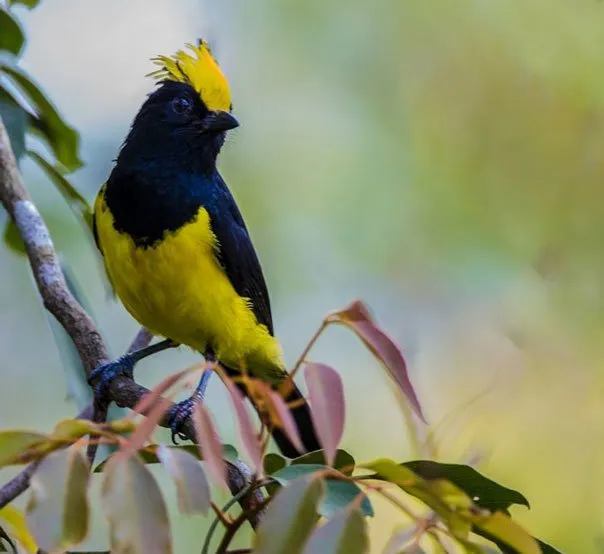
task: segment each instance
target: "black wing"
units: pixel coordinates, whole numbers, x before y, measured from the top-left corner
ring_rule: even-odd
[[[264,324],[272,335],[274,333],[269,297],[261,266],[240,212],[232,196],[225,186],[222,192],[220,202],[213,206],[205,206],[209,213],[212,229],[219,243],[217,257],[235,290],[239,295],[250,299],[253,311],[259,323]]]

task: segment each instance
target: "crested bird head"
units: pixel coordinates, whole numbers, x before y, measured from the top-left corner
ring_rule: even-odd
[[[197,93],[208,110],[223,111],[230,111],[232,107],[229,85],[227,80],[214,58],[208,45],[205,41],[201,40],[199,46],[187,45],[191,53],[180,50],[170,57],[166,56],[158,56],[152,60],[160,68],[148,75],[162,82],[167,80],[187,84]]]
[[[136,116],[123,148],[128,154],[146,158],[170,158],[179,163],[197,166],[209,170],[213,169],[216,158],[224,142],[227,131],[240,125],[231,113],[232,105],[228,82],[213,56],[206,42],[200,41],[199,46],[187,45],[189,51],[180,50],[171,56],[158,56],[152,60],[159,68],[150,74],[160,85],[147,99]]]

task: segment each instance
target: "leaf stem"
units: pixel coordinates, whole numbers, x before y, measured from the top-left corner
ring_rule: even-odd
[[[239,500],[247,494],[252,492],[257,486],[261,486],[263,482],[261,481],[254,481],[246,487],[242,489],[227,502],[223,507],[221,511],[223,515]],[[224,522],[222,517],[217,516],[212,523],[206,536],[202,549],[201,554],[209,554],[209,549],[212,537],[215,532],[219,522]],[[264,504],[262,503],[258,505],[254,511],[258,511]],[[241,515],[248,516],[249,512],[244,510]],[[235,523],[228,522],[227,528],[228,528]]]
[[[283,394],[288,392],[287,387],[292,383],[295,376],[305,360],[311,349],[330,322],[326,319],[324,319],[320,327],[316,331],[302,352],[288,376],[281,386],[280,392]]]
[[[246,511],[242,511],[242,512],[227,529],[216,551],[216,554],[226,554],[228,548],[231,542],[240,528],[249,518],[250,512]],[[254,508],[254,513],[262,508],[270,501],[270,497]]]

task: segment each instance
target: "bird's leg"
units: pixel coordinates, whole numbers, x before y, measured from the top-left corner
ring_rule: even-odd
[[[177,444],[177,437],[185,439],[188,437],[181,433],[181,429],[185,421],[189,418],[193,411],[196,402],[202,402],[211,376],[213,372],[211,369],[206,368],[202,375],[194,392],[189,398],[176,404],[171,410],[169,415],[172,440],[174,444]],[[215,361],[214,355],[208,352],[204,356],[206,362],[211,362]]]
[[[95,397],[102,398],[106,395],[108,388],[113,380],[120,375],[124,375],[129,377],[133,376],[134,367],[138,361],[161,351],[179,346],[179,344],[169,339],[162,341],[123,355],[110,362],[102,365],[93,370],[88,379],[89,384],[94,386]]]

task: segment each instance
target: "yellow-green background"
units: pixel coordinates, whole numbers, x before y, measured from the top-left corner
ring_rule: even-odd
[[[462,462],[479,455],[481,471],[528,496],[533,510],[515,509],[513,514],[537,535],[570,553],[604,552],[604,396],[603,363],[604,191],[604,4],[595,0],[452,1],[359,0],[177,0],[46,0],[32,13],[20,10],[30,40],[22,62],[81,133],[85,166],[72,179],[90,200],[107,174],[132,117],[153,83],[143,76],[151,70],[150,56],[171,52],[202,35],[209,38],[229,79],[241,128],[230,134],[220,165],[245,215],[264,266],[273,302],[277,331],[290,362],[294,360],[326,312],[360,296],[370,304],[379,320],[404,347],[413,379],[430,421],[438,427],[438,460]],[[24,261],[2,247],[0,251],[0,427],[23,426],[45,429],[75,412],[55,346]],[[414,457],[390,382],[356,340],[343,330],[332,330],[321,341],[311,357],[336,366],[344,380],[347,399],[347,425],[343,444],[360,461],[377,456]],[[82,285],[114,354],[123,351],[137,327],[120,305],[108,299],[89,241],[54,189],[31,163],[22,166],[28,185],[53,231],[56,245]],[[196,357],[170,352],[140,365],[139,379],[149,386]],[[207,522],[198,518],[186,520],[172,515],[177,553],[198,550]],[[218,379],[211,385],[207,401],[227,442],[236,442],[236,429]],[[371,524],[376,553],[399,523],[397,513],[377,501],[378,518]],[[91,546],[103,547],[105,534],[98,508]]]

